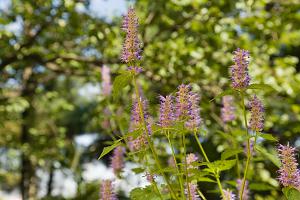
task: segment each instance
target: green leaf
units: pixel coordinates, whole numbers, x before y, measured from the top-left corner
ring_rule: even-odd
[[[252,89],[267,90],[274,90],[270,85],[266,84],[252,84],[248,86],[247,89]]]
[[[208,164],[208,166],[211,170],[218,171],[223,171],[231,169],[235,164],[236,162],[236,160],[218,160]]]
[[[197,178],[198,182],[209,182],[216,183],[216,181],[210,178],[206,177],[201,177]]]
[[[280,166],[280,161],[277,156],[274,155],[269,153],[266,149],[260,146],[256,145],[255,148],[258,151],[266,158],[270,160],[273,164],[279,168]]]
[[[227,149],[229,150],[224,150],[226,151],[222,152],[221,156],[221,160],[224,160],[233,156],[235,156],[235,155],[240,153],[244,151],[241,149]]]
[[[98,159],[99,160],[100,159],[111,151],[118,146],[122,144],[121,143],[120,141],[123,139],[118,139],[120,140],[116,140],[112,145],[105,147],[104,148],[101,154]]]
[[[130,193],[130,199],[133,200],[158,200],[160,199],[158,195],[155,192],[154,188],[150,185],[145,188],[137,188],[133,189]]]
[[[299,200],[300,198],[300,191],[299,191],[294,188],[286,187],[282,189],[283,192],[285,196],[288,200]]]
[[[264,183],[253,183],[249,184],[249,186],[250,190],[255,191],[266,191],[273,190],[274,188],[274,187],[268,184]]]
[[[274,141],[274,142],[279,140],[276,138],[271,134],[260,133],[258,136],[263,138],[269,141]]]
[[[126,71],[127,72],[124,72],[116,77],[113,83],[113,98],[115,99],[119,96],[120,92],[123,88],[127,86],[132,79],[133,76],[132,75],[130,72]]]
[[[220,98],[224,96],[229,95],[236,93],[236,91],[232,89],[227,89],[229,90],[226,90],[222,92],[212,99],[211,98],[210,102],[216,100],[214,99]]]
[[[144,172],[146,170],[142,168],[133,168],[132,170],[135,174],[139,174]]]

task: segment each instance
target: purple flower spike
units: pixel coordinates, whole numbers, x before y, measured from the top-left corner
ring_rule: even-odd
[[[233,52],[234,54],[233,60],[235,64],[231,66],[231,73],[232,87],[235,89],[245,89],[250,83],[250,78],[248,73],[249,57],[249,52],[245,50],[239,48]]]
[[[100,196],[100,200],[117,200],[117,198],[113,190],[113,188],[112,181],[110,180],[104,180],[103,182],[102,180],[101,189]]]
[[[300,171],[298,168],[298,164],[296,160],[295,155],[296,149],[293,147],[289,146],[289,144],[286,146],[280,144],[278,148],[279,157],[282,165],[278,171],[279,172],[279,176],[278,178],[281,184],[285,187],[293,187],[299,190],[300,192]]]
[[[242,199],[245,200],[249,200],[250,198],[250,192],[248,188],[248,182],[246,179],[244,190]],[[239,196],[241,195],[242,189],[243,180],[241,179],[237,179],[237,187]]]
[[[189,119],[188,120],[185,124],[186,127],[191,130],[194,130],[200,127],[201,123],[200,111],[199,104],[199,100],[200,98],[198,94],[191,92],[189,93],[188,106],[188,115]]]
[[[187,169],[197,169],[197,167],[192,165],[194,164],[193,163],[197,161],[198,159],[198,157],[193,153],[191,153],[187,155],[186,159],[187,165]]]
[[[131,132],[139,129],[143,129],[143,124],[142,119],[140,116],[140,108],[137,100],[136,99],[133,103],[131,114],[131,118],[129,130]],[[139,150],[147,144],[146,132],[143,134],[134,139],[131,136],[129,139],[129,149],[132,151]],[[149,135],[153,134],[152,133],[152,131],[151,127],[152,123],[148,113],[147,111],[148,105],[147,101],[141,99],[143,112],[144,116],[144,120],[146,124]]]
[[[123,147],[119,146],[118,147],[114,149],[113,154],[113,156],[111,158],[111,166],[115,175],[119,175],[119,174],[122,170],[124,167],[124,151],[125,151]]]
[[[155,176],[152,174],[148,172],[146,172],[145,176],[148,182],[150,183],[154,183],[155,181]]]
[[[127,14],[123,19],[122,30],[126,32],[126,36],[122,51],[121,60],[126,63],[133,63],[139,60],[141,60],[141,55],[140,42],[138,38],[138,26],[139,26],[137,17],[134,9],[130,7],[127,13]],[[129,68],[132,70],[136,69],[135,67],[133,68]]]
[[[251,100],[249,104],[250,104],[251,114],[251,116],[249,124],[251,130],[258,132],[262,131],[264,127],[264,108],[262,103],[255,95]]]
[[[228,189],[224,190],[223,188],[224,197],[222,197],[222,200],[236,200],[236,195],[230,190]]]
[[[224,123],[226,123],[232,121],[236,119],[235,112],[235,108],[233,104],[233,97],[228,95],[227,95],[222,98],[222,102],[223,106],[221,110],[221,117]]]
[[[201,199],[198,194],[197,191],[197,184],[195,183],[188,183],[189,189],[186,184],[185,192],[186,198],[192,200],[201,200]]]
[[[110,72],[110,68],[105,65],[101,68],[102,84],[102,92],[104,96],[108,96],[110,95],[112,90],[111,79]]]
[[[191,176],[193,175],[193,171],[192,173],[191,170],[196,169],[199,167],[192,165],[199,160],[198,159],[198,158],[195,154],[191,153],[187,155],[186,158],[186,164],[188,172],[188,174],[186,175]]]
[[[170,95],[169,95],[165,97],[161,96],[159,96],[160,100],[160,107],[159,124],[162,128],[163,126],[163,128],[172,126],[175,118],[174,117],[173,99],[174,98]]]
[[[178,88],[178,92],[176,92],[176,119],[185,119],[188,117],[189,103],[188,98],[189,100],[189,93],[191,89],[189,85],[187,85],[181,84]]]

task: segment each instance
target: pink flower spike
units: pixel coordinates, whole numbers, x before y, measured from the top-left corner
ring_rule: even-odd
[[[296,148],[289,146],[289,144],[285,146],[280,144],[278,148],[278,151],[279,157],[281,161],[281,166],[279,170],[278,169],[279,174],[278,178],[281,184],[285,187],[293,187],[299,190],[300,192],[300,171],[298,168],[298,164],[295,157]]]
[[[101,185],[100,200],[118,200],[114,191],[112,190],[114,190],[113,185],[111,180],[103,180]]]

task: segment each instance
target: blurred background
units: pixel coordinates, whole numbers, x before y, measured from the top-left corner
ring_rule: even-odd
[[[130,5],[134,6],[140,19],[140,38],[143,42],[143,65],[145,69],[139,80],[144,94],[150,101],[151,115],[157,116],[158,93],[165,95],[174,91],[180,83],[192,83],[194,90],[201,93],[202,116],[208,129],[206,146],[212,158],[218,158],[219,152],[223,150],[224,143],[214,132],[222,127],[217,123],[221,101],[209,102],[212,98],[229,87],[228,68],[232,63],[232,51],[238,47],[249,50],[251,55],[250,70],[253,83],[266,83],[273,87],[273,91],[261,91],[257,94],[262,98],[266,107],[266,126],[265,131],[279,138],[279,142],[300,146],[299,134],[300,130],[300,4],[298,0],[172,0],[156,1],[138,0],[134,1],[116,0],[0,0],[0,191],[0,200],[34,199],[99,199],[99,180],[113,177],[112,170],[108,168],[109,159],[97,160],[103,148],[110,139],[110,134],[119,134],[113,119],[118,120],[127,130],[131,103],[131,99],[128,95],[132,89],[128,86],[122,91],[121,96],[116,99],[103,95],[101,85],[101,68],[104,64],[111,69],[112,81],[120,70],[127,69],[119,60],[124,35],[121,31],[121,18]],[[265,162],[256,174],[273,187],[260,188],[257,199],[276,199],[279,190],[274,182],[276,175],[269,172],[278,170],[269,162]],[[124,174],[125,180],[115,182],[122,199],[126,199],[129,190],[145,183],[143,175],[132,173],[129,169],[134,167],[133,163],[127,162]],[[113,116],[107,108],[118,112],[118,116]]]

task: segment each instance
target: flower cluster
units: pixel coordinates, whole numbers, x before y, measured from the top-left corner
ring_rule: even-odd
[[[192,200],[201,200],[201,199],[198,194],[197,191],[197,184],[195,183],[188,183],[188,187],[186,184],[185,192],[186,198]]]
[[[250,192],[248,188],[248,181],[246,181],[245,184],[244,188],[243,195],[242,199],[245,200],[249,200],[250,198]],[[240,196],[242,192],[242,188],[243,180],[241,179],[237,179],[237,187],[239,196]]]
[[[141,60],[141,53],[140,42],[138,36],[138,26],[139,26],[137,17],[134,9],[133,8],[129,8],[127,14],[123,19],[122,30],[126,32],[126,36],[122,51],[121,58],[122,61],[128,64],[129,64],[128,70],[132,70],[138,73],[142,70],[141,68],[134,65],[135,62]]]
[[[250,100],[250,101],[251,117],[249,123],[250,129],[254,131],[259,132],[263,130],[264,124],[264,108],[262,102],[258,99],[256,95]]]
[[[153,183],[155,180],[155,176],[152,174],[148,172],[146,172],[145,176],[146,178],[149,183]]]
[[[148,106],[148,102],[146,100],[140,99],[140,101],[142,105],[142,110],[144,117],[144,119],[141,118],[141,112],[140,108],[139,103],[136,99],[133,104],[131,113],[130,130],[131,132],[139,129],[143,129],[143,119],[146,124],[148,133],[150,136],[152,132],[151,129],[151,121],[149,115],[147,111]],[[147,144],[146,132],[143,134],[134,139],[131,136],[129,139],[129,148],[131,151],[138,150],[139,150]]]
[[[227,190],[223,189],[224,198],[223,196],[222,200],[236,200],[236,196],[231,190],[227,189],[225,189]]]
[[[186,167],[188,171],[187,174],[188,172],[187,176],[192,176],[193,174],[193,172],[191,170],[199,168],[193,164],[198,161],[198,157],[195,154],[191,153],[187,155],[186,158]]]
[[[193,163],[197,161],[198,159],[198,158],[195,154],[191,153],[190,153],[186,156],[187,168],[188,169],[197,169],[197,167],[192,165],[194,164]]]
[[[118,147],[114,149],[113,154],[113,156],[111,158],[111,166],[113,170],[115,175],[118,175],[122,170],[124,166],[124,151],[125,151],[123,147],[122,146],[118,146]]]
[[[299,190],[300,192],[300,170],[296,167],[298,167],[298,164],[295,158],[295,153],[296,149],[288,144],[287,146],[281,145],[279,145],[278,149],[279,157],[281,161],[282,167],[278,170],[279,174],[279,180],[282,185],[286,187],[293,187]]]
[[[188,104],[188,121],[186,121],[185,126],[190,130],[194,130],[200,127],[201,122],[200,111],[199,104],[199,100],[200,98],[198,94],[193,92],[191,92],[189,93]]]
[[[105,65],[104,64],[102,68],[101,69],[102,83],[101,87],[102,85],[102,93],[104,96],[108,96],[110,95],[112,90],[111,79],[110,72],[110,68]]]
[[[222,98],[222,102],[223,106],[221,110],[221,117],[224,123],[225,123],[235,120],[236,116],[235,115],[235,108],[233,104],[233,97],[228,95],[227,95]]]
[[[106,180],[102,181],[100,192],[100,200],[117,200],[117,198],[113,190],[113,188],[112,181],[110,180]]]
[[[174,115],[173,100],[171,95],[169,95],[165,97],[161,96],[159,96],[160,100],[160,107],[159,124],[160,126],[166,128],[164,127],[168,127],[172,125],[174,121]]]
[[[185,119],[188,117],[189,103],[188,99],[189,101],[190,92],[191,88],[190,85],[186,85],[183,84],[179,85],[178,90],[176,93],[176,104],[175,106],[176,110],[176,114],[175,114],[177,119]]]
[[[234,60],[234,65],[231,66],[231,73],[232,87],[235,89],[244,89],[248,86],[249,86],[250,81],[250,77],[248,73],[249,57],[249,52],[245,50],[239,48],[232,53],[234,53],[233,62]]]

